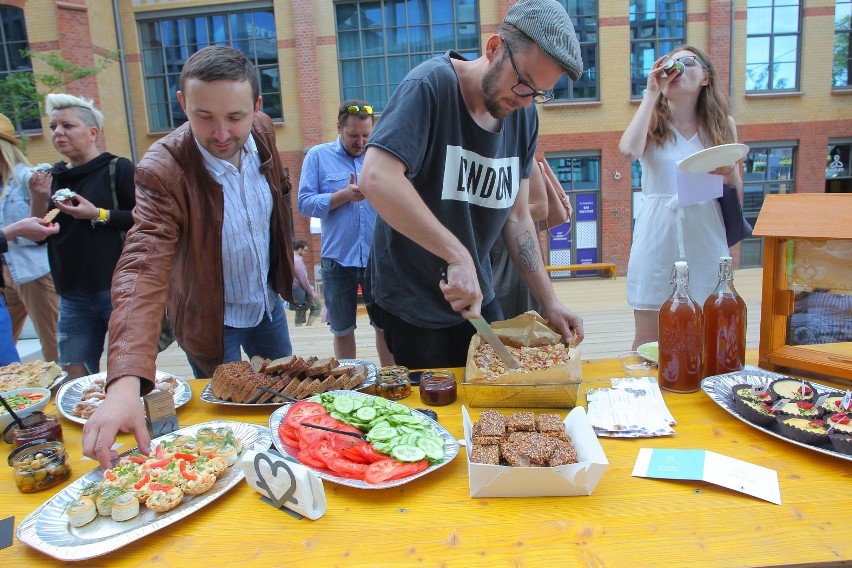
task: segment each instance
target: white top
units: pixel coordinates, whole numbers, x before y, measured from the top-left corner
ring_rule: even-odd
[[[670,123],[676,140],[666,142],[662,147],[649,143],[641,159],[643,198],[637,216],[627,274],[628,290],[628,303],[636,310],[657,310],[671,294],[670,276],[674,263],[679,260],[687,260],[689,268],[689,290],[693,298],[701,305],[713,291],[718,281],[719,257],[729,255],[720,206],[716,199],[680,207],[677,196],[677,162],[704,148],[697,134],[687,141]]]

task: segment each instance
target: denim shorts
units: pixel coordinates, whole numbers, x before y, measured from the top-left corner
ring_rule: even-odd
[[[321,264],[322,282],[325,301],[329,314],[331,331],[336,336],[344,336],[353,332],[356,327],[357,300],[357,291],[360,284],[364,303],[368,306],[372,304],[371,283],[368,268],[342,266],[333,259],[329,258],[321,258]]]
[[[103,353],[112,307],[110,289],[89,294],[68,294],[60,296],[57,332],[57,343],[60,365],[84,364],[90,374],[99,372],[100,359]]]

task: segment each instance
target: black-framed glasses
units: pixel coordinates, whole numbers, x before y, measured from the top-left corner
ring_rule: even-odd
[[[686,67],[693,67],[696,65],[702,66],[701,67],[706,70],[707,68],[706,66],[697,55],[689,55],[674,59],[680,62]]]
[[[346,108],[347,112],[352,115],[356,115],[362,112],[369,116],[373,114],[373,107],[370,105],[365,105],[361,106],[355,105],[351,105]]]
[[[512,67],[517,79],[517,83],[511,88],[512,92],[518,96],[525,97],[531,97],[535,103],[544,103],[552,100],[554,96],[552,91],[539,91],[521,79],[519,72],[513,58],[512,52],[506,40],[501,36]]]

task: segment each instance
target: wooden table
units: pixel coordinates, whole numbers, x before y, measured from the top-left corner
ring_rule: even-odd
[[[211,566],[235,563],[263,566],[282,565],[299,566],[441,564],[456,566],[675,566],[852,565],[852,463],[785,443],[739,422],[700,391],[692,394],[665,393],[666,401],[677,422],[675,437],[637,440],[601,438],[610,465],[591,497],[470,499],[466,455],[463,448],[453,462],[413,482],[388,490],[361,490],[324,482],[329,509],[319,521],[298,520],[263,503],[244,482],[186,519],[106,555],[82,562],[87,566],[163,565]],[[706,483],[635,478],[630,474],[641,447],[710,450],[777,470],[783,505],[776,505]],[[207,381],[193,380],[193,399],[177,412],[182,426],[218,419],[267,424],[270,408],[249,409],[208,404],[198,398]],[[28,495],[17,492],[10,468],[4,465],[0,488],[3,516],[15,515],[15,530],[22,519],[61,488]],[[12,547],[0,551],[2,565],[51,565],[60,563],[15,540]],[[616,360],[584,363],[584,388],[609,385],[609,377],[624,376]],[[64,420],[63,426],[76,478],[96,467],[93,461],[81,461],[81,426]],[[461,438],[461,402],[436,409],[441,424]],[[403,401],[412,406],[422,406],[416,393]],[[122,452],[135,444],[126,435]]]

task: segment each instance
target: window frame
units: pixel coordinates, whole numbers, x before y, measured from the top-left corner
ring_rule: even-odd
[[[277,46],[278,38],[275,16],[274,3],[268,0],[261,0],[235,4],[224,4],[205,7],[155,11],[136,14],[135,20],[139,41],[140,64],[148,125],[150,132],[169,132],[187,121],[175,94],[182,65],[175,65],[167,52],[171,49],[178,49],[183,61],[200,49],[213,45],[226,45],[239,48],[238,44],[247,41],[253,42],[254,56],[246,54],[256,67],[261,86],[262,108],[276,124],[284,121],[284,103],[281,91],[281,73]],[[245,38],[240,38],[232,27],[232,17],[249,14],[253,24],[257,13],[262,13],[272,18],[272,36],[249,35]],[[142,27],[156,23],[158,36],[163,37],[163,24],[168,22],[179,27],[180,45],[167,45],[162,40],[159,46],[144,44],[147,33]],[[274,63],[259,63],[257,45],[260,40],[270,40],[275,50]],[[186,44],[185,35],[188,24],[198,30],[199,23],[204,26],[206,37],[196,43]],[[225,40],[221,41],[213,36],[212,17],[224,18]],[[277,88],[264,89],[264,74],[272,69],[279,79]],[[147,61],[148,54],[158,52],[157,60]],[[149,63],[159,68],[154,72],[147,72]],[[159,101],[151,89],[162,90]],[[278,99],[277,108],[269,108],[275,104],[276,93]],[[177,67],[177,71],[171,71],[170,67]],[[152,82],[161,83],[155,87]]]
[[[836,0],[835,5],[835,9],[832,78],[832,90],[840,91],[852,89],[852,0]],[[845,6],[847,17],[845,29],[838,27],[838,19],[840,18],[841,6]],[[842,44],[841,36],[845,35],[846,53],[846,63],[845,67],[839,63],[843,60],[843,56],[839,51],[839,44]],[[838,75],[844,72],[846,73],[846,84],[837,84]]]
[[[600,97],[599,67],[600,55],[599,51],[600,25],[600,0],[581,0],[575,1],[559,0],[570,16],[579,42],[584,68],[581,76],[576,82],[564,74],[560,77],[553,89],[554,98],[548,103],[543,104],[599,101]],[[579,8],[588,3],[594,3],[593,14],[578,13]],[[586,96],[579,94],[582,88],[594,91],[592,95]],[[588,26],[584,25],[585,20],[593,20]],[[590,32],[586,27],[595,29]]]
[[[686,44],[687,0],[681,0],[683,18],[681,24],[683,36],[660,37],[659,32],[661,26],[659,14],[664,13],[676,12],[679,10],[666,10],[654,9],[655,17],[653,21],[654,35],[649,37],[637,38],[639,26],[639,22],[635,21],[635,8],[638,0],[630,0],[629,10],[630,28],[630,94],[631,100],[640,100],[647,85],[647,77],[651,67],[645,68],[645,62],[640,63],[635,60],[634,45],[652,43],[654,56],[650,62],[650,66],[662,55],[671,51],[677,46]]]
[[[0,55],[3,59],[3,66],[5,70],[0,70],[0,80],[14,73],[27,73],[35,80],[31,57],[17,56],[25,66],[12,70],[13,62],[12,49],[16,48],[18,52],[29,50],[29,42],[26,23],[26,15],[23,9],[15,6],[2,4],[0,8],[0,19],[4,24],[0,29]],[[16,116],[8,116],[14,127],[16,134],[23,135],[42,132],[41,117],[38,116],[23,122]],[[10,23],[14,26],[14,20],[19,20],[22,40],[12,40],[7,37],[5,26]],[[38,105],[38,100],[30,100],[30,105]]]
[[[801,81],[802,46],[803,34],[803,0],[747,0],[747,4],[760,3],[760,6],[747,6],[746,11],[745,73],[744,82],[745,94],[777,93],[799,92]],[[778,88],[773,86],[776,79],[776,72],[774,68],[786,62],[776,62],[780,56],[775,53],[777,39],[791,37],[796,37],[794,85],[790,87]],[[766,88],[750,88],[755,81],[751,78],[750,66],[763,65],[763,63],[750,63],[749,54],[750,49],[749,42],[755,43],[762,38],[768,38],[768,60],[765,64],[766,68]],[[794,3],[797,8],[796,32],[775,32],[775,9],[789,7]],[[763,11],[768,8],[772,10],[769,19],[770,25],[770,32],[753,33],[749,31],[749,22],[766,22],[765,16],[757,16],[757,10]]]
[[[334,30],[337,52],[340,95],[340,100],[359,99],[369,101],[377,114],[381,113],[397,86],[412,69],[422,62],[442,54],[451,49],[469,58],[478,58],[482,51],[479,0],[469,0],[463,5],[457,0],[449,0],[448,4],[452,10],[452,21],[436,21],[432,8],[435,0],[420,0],[416,3],[397,0],[347,0],[334,3]],[[387,21],[388,11],[392,5],[402,5],[404,23],[391,25]],[[437,46],[436,27],[452,28],[453,34],[450,46],[445,45]],[[381,19],[380,25],[365,25],[365,13],[376,12],[376,5]],[[425,19],[417,22],[412,21],[411,14],[424,11],[428,12]],[[408,40],[389,43],[393,38],[390,32],[403,33]],[[351,15],[341,21],[342,13],[346,7],[356,6]],[[475,45],[459,47],[460,41],[469,36]],[[425,49],[411,49],[418,45],[411,40],[412,35],[416,35]],[[344,46],[357,44],[356,53],[352,56]],[[401,63],[404,58],[408,58],[408,66],[393,66],[394,59]],[[380,75],[379,80],[366,79],[373,73]],[[465,6],[464,21],[460,20],[459,11]],[[345,24],[355,17],[355,25]],[[364,38],[370,32],[373,41]],[[349,82],[349,76],[355,76],[356,81]],[[372,6],[369,10],[364,10],[363,5]],[[376,53],[364,53],[372,49]]]

